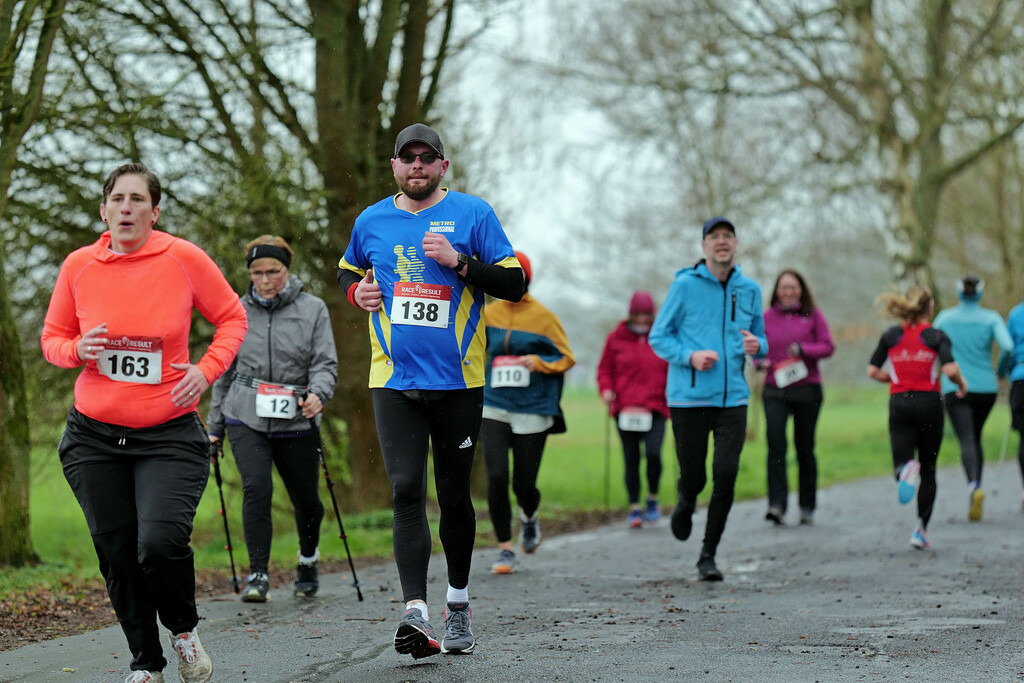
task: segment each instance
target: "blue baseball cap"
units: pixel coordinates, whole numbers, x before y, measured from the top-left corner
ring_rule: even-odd
[[[705,221],[703,227],[702,238],[706,237],[708,233],[718,226],[723,225],[729,228],[735,236],[736,231],[734,225],[727,218],[720,216],[715,216]]]

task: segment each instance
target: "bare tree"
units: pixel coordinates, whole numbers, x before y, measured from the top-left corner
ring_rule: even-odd
[[[950,184],[1013,137],[1024,123],[1024,4],[1000,0],[909,0],[899,3],[864,0],[734,2],[730,0],[629,0],[566,8],[563,18],[572,37],[556,71],[588,85],[588,100],[604,109],[613,128],[638,149],[649,151],[653,142],[660,146],[660,156],[687,170],[678,193],[704,207],[774,208],[781,214],[829,202],[839,194],[861,201],[864,223],[873,222],[884,242],[897,280],[932,284],[933,248],[940,224],[942,200]]]
[[[349,495],[342,497],[349,508],[376,508],[390,502],[390,492],[379,451],[367,385],[369,349],[365,314],[353,308],[333,281],[357,213],[394,190],[388,162],[395,133],[411,121],[438,121],[436,102],[448,58],[484,29],[499,4],[464,0],[463,5],[482,8],[462,30],[455,32],[455,0],[202,0],[142,0],[132,3],[96,0],[70,17],[64,34],[68,49],[58,57],[54,77],[54,103],[38,145],[23,156],[21,198],[36,198],[22,205],[12,238],[23,240],[46,213],[70,212],[77,239],[96,232],[94,188],[112,165],[128,160],[144,161],[157,169],[168,188],[162,226],[202,244],[240,286],[246,279],[240,248],[255,235],[271,232],[283,235],[297,248],[296,271],[328,303],[338,344],[341,373],[335,399],[327,405],[326,434]],[[19,260],[18,269],[34,284],[42,287],[55,270],[45,258]],[[50,254],[55,265],[63,254],[37,243],[34,254]],[[202,345],[208,332],[200,323],[193,344]],[[26,305],[25,320],[37,314]]]
[[[0,0],[0,223],[6,216],[12,179],[19,148],[36,118],[43,95],[48,63],[64,13],[66,0],[41,0],[37,2],[19,2]],[[12,310],[10,293],[4,267],[6,252],[0,241],[0,565],[20,566],[37,559],[31,543],[29,509],[30,438],[28,405],[21,344]]]

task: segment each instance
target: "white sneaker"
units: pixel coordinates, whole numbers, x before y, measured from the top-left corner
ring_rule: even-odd
[[[205,683],[209,681],[212,675],[213,667],[212,662],[201,643],[195,629],[191,632],[169,636],[173,646],[179,657],[178,662],[178,672],[181,683]]]
[[[143,670],[137,670],[139,671],[134,671],[125,679],[125,683],[164,683],[164,677],[162,672],[151,672]]]

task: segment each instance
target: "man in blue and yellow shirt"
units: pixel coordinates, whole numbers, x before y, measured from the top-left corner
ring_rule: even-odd
[[[419,122],[402,130],[397,136],[392,167],[400,192],[365,209],[355,222],[350,242],[339,264],[338,280],[352,304],[370,312],[371,365],[369,382],[383,459],[392,485],[394,515],[393,542],[406,608],[395,636],[396,651],[418,658],[443,653],[470,654],[475,644],[470,625],[468,584],[475,533],[475,515],[470,496],[470,473],[481,420],[485,366],[484,294],[517,302],[522,297],[524,278],[519,262],[490,205],[478,198],[439,186],[449,166],[439,134]],[[428,445],[432,445],[438,502],[441,510],[439,533],[449,567],[444,636],[440,643],[434,637],[425,600],[431,537],[425,511],[425,485]]]

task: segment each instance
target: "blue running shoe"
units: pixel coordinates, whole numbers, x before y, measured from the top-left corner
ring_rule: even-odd
[[[913,533],[910,539],[910,543],[914,548],[922,550],[930,548],[930,544],[927,539],[926,532],[922,529],[919,526]]]
[[[920,463],[915,460],[910,460],[901,468],[898,479],[898,497],[900,504],[906,504],[913,500],[920,482]]]
[[[630,528],[641,528],[643,523],[643,515],[640,510],[633,509],[629,512],[627,520],[628,526]]]
[[[648,499],[646,502],[646,508],[644,516],[644,521],[653,523],[660,519],[660,508],[657,499]]]

